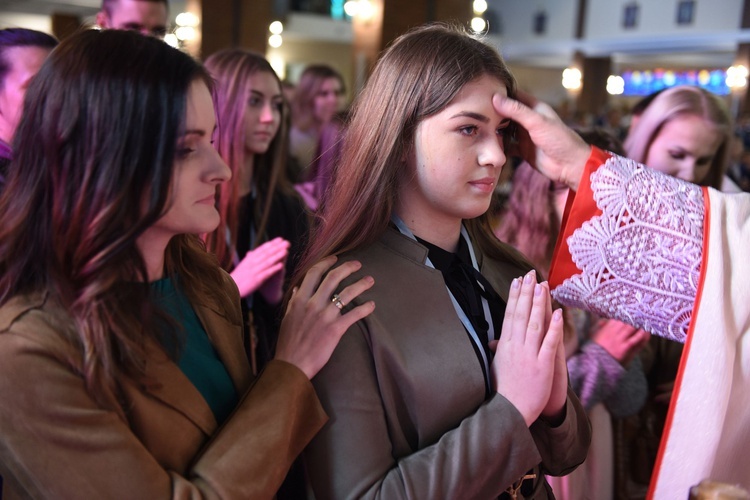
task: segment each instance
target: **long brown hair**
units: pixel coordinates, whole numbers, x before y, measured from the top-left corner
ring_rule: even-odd
[[[304,271],[321,258],[330,254],[339,254],[374,242],[387,228],[395,202],[402,160],[411,149],[417,124],[446,107],[466,84],[484,75],[495,77],[505,85],[510,96],[515,94],[515,81],[497,51],[461,29],[440,24],[433,24],[418,28],[398,38],[386,51],[378,62],[366,86],[355,103],[344,141],[342,156],[335,171],[325,207],[300,270]],[[489,213],[465,222],[473,240],[490,258],[513,259],[498,243],[492,232]],[[300,282],[302,274],[298,273],[296,282]]]
[[[238,236],[240,173],[244,167],[247,152],[245,146],[245,117],[252,90],[250,80],[251,75],[262,72],[272,75],[281,89],[281,82],[268,61],[260,54],[240,49],[227,49],[211,55],[205,62],[205,66],[215,80],[214,94],[216,103],[217,125],[215,148],[231,169],[233,176],[232,181],[223,183],[220,189],[218,204],[222,222],[216,230],[207,236],[206,242],[209,249],[215,253],[222,267],[231,271]],[[253,182],[258,191],[253,211],[254,221],[258,236],[253,246],[264,242],[264,235],[269,215],[273,193],[277,190],[289,195],[294,195],[294,191],[286,174],[286,165],[288,145],[288,127],[289,117],[288,104],[282,104],[280,126],[266,153],[255,155],[253,163]]]
[[[661,91],[645,108],[636,123],[632,126],[624,145],[628,157],[639,162],[645,162],[652,144],[666,123],[680,116],[693,115],[702,118],[712,125],[722,134],[723,138],[715,155],[707,175],[699,184],[720,189],[729,159],[729,145],[732,135],[731,118],[728,110],[719,97],[699,87],[683,85]]]
[[[143,384],[147,338],[160,340],[157,327],[164,315],[150,298],[146,267],[136,245],[137,238],[168,211],[178,136],[185,125],[186,101],[190,85],[196,78],[210,84],[207,73],[192,58],[158,40],[129,32],[88,30],[67,38],[51,54],[29,87],[15,141],[17,154],[0,201],[0,306],[19,294],[45,293],[58,327],[72,348],[68,363],[79,368],[89,393],[101,404],[118,412],[118,382],[123,375]],[[165,257],[167,275],[178,279],[191,302],[212,305],[232,318],[237,315],[222,283],[226,279],[197,236],[183,234],[170,240]]]

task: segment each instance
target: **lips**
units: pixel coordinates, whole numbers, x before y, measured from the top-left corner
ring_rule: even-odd
[[[197,201],[196,203],[201,204],[206,204],[215,205],[216,201],[216,197],[214,192],[212,194],[204,198]]]
[[[486,177],[478,180],[470,181],[469,184],[475,188],[483,192],[491,192],[494,190],[495,182],[495,177]]]
[[[254,137],[265,140],[271,139],[274,135],[270,132],[266,131],[259,131],[254,133]]]

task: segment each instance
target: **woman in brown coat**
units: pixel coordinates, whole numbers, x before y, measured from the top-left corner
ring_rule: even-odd
[[[254,381],[244,354],[238,289],[203,246],[198,234],[212,231],[220,221],[215,204],[216,187],[229,178],[229,171],[211,144],[215,124],[209,77],[196,61],[160,41],[125,31],[86,31],[70,37],[52,53],[29,89],[15,147],[18,154],[0,202],[0,447],[2,498],[272,498],[293,459],[327,419],[308,380],[319,370],[348,326],[373,310],[371,303],[343,315],[328,298],[341,280],[359,267],[359,263],[347,262],[320,279],[335,261],[320,261],[299,286],[287,310],[275,358]],[[349,301],[373,284],[368,277],[342,291]]]

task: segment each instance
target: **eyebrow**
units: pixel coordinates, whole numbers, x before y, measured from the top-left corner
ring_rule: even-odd
[[[469,118],[474,119],[483,123],[489,123],[490,119],[484,115],[477,113],[469,111],[462,111],[452,116],[451,119],[468,117]],[[504,118],[500,123],[499,127],[507,127],[512,121],[508,118]]]
[[[206,131],[202,129],[188,129],[190,130],[185,130],[182,135],[184,136],[195,135],[201,136],[201,137],[206,135]]]
[[[265,97],[265,94],[257,90],[253,89],[252,89],[250,93],[261,97]],[[278,93],[273,93],[269,96],[273,99],[278,98],[282,98],[283,94],[280,92]]]
[[[182,137],[188,136],[191,135],[197,135],[201,137],[207,135],[206,130],[202,129],[187,129],[182,133]],[[212,129],[211,135],[213,135],[217,129],[218,127],[219,126],[214,126],[213,131]]]
[[[467,111],[462,111],[452,116],[451,119],[456,118],[461,118],[466,117],[474,119],[483,123],[487,123],[491,120],[489,118],[481,114],[473,112]]]
[[[147,28],[142,23],[134,22],[128,22],[122,25],[124,30],[141,31]],[[165,35],[167,31],[166,26],[157,25],[148,30],[149,33],[161,35]]]

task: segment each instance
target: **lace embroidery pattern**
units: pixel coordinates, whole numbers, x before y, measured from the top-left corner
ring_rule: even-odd
[[[595,203],[604,213],[586,222],[567,239],[573,261],[583,273],[569,278],[553,292],[553,296],[562,303],[621,320],[657,335],[683,342],[689,326],[698,285],[702,257],[704,202],[701,188],[649,169],[629,159],[613,156],[590,177]]]

